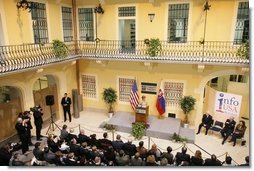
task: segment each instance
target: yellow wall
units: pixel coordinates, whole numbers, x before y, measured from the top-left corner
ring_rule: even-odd
[[[215,66],[206,66],[206,67],[203,73],[199,73],[196,65],[167,64],[153,64],[152,70],[144,66],[144,63],[140,62],[128,62],[128,65],[126,62],[114,61],[109,61],[105,66],[98,64],[92,60],[82,60],[80,63],[80,74],[92,74],[97,76],[98,86],[98,95],[97,99],[93,100],[84,98],[83,104],[85,108],[96,108],[103,109],[106,113],[107,107],[102,98],[102,92],[104,88],[112,87],[118,91],[117,79],[119,76],[126,77],[137,77],[137,83],[140,97],[144,94],[141,94],[141,82],[157,83],[157,89],[159,88],[161,81],[168,80],[174,81],[185,82],[184,91],[184,95],[191,95],[197,99],[197,105],[195,106],[195,110],[191,112],[189,119],[192,124],[197,121],[199,122],[199,116],[203,113],[199,113],[198,107],[203,107],[203,98],[200,98],[201,94],[203,93],[204,87],[199,88],[201,80],[203,80],[211,74],[216,72],[225,70],[232,69],[231,67]],[[158,96],[146,94],[148,103],[150,106],[150,115],[158,115],[158,113],[155,106],[157,97]],[[132,112],[132,109],[129,103],[124,104],[122,103],[115,103],[115,111],[123,111]],[[166,112],[176,113],[177,117],[182,119],[185,116],[180,108],[176,108],[168,106]],[[209,81],[208,77],[206,83]],[[239,72],[236,69],[235,72]]]

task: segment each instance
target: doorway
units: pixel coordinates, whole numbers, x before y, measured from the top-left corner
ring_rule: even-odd
[[[119,36],[120,42],[121,52],[127,52],[131,53],[135,52],[135,44],[136,38],[135,19],[120,19],[119,22]]]

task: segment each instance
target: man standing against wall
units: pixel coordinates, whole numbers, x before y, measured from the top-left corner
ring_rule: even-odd
[[[66,122],[66,114],[67,112],[69,116],[69,120],[71,123],[71,117],[70,108],[71,102],[71,98],[67,96],[67,93],[65,93],[64,96],[61,101],[61,105],[63,106],[64,116],[64,122]]]

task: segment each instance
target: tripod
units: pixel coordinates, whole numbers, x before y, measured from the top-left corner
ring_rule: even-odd
[[[54,125],[61,131],[60,127],[54,122],[53,118],[52,109],[52,105],[50,105],[51,121],[49,127],[46,133],[47,136],[50,129],[51,131],[51,127],[52,128],[54,132],[55,129]]]

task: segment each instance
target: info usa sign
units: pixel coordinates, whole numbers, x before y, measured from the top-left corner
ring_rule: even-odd
[[[241,107],[242,96],[228,93],[220,92],[219,91],[216,93],[215,100],[215,111],[218,112],[235,116],[239,115]]]

